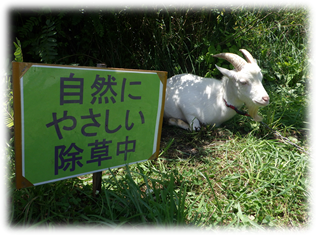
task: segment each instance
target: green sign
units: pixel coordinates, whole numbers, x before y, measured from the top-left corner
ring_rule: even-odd
[[[19,83],[20,97],[20,105],[21,137],[21,158],[20,169],[21,179],[25,180],[32,185],[38,185],[86,174],[97,172],[108,169],[144,161],[158,157],[163,108],[166,72],[79,67],[75,66],[60,66],[20,63],[16,63],[16,67],[20,68],[20,74],[14,82]],[[17,182],[17,188],[24,187],[23,184]]]

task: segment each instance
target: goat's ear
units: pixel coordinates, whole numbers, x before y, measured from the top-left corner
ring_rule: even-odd
[[[216,67],[222,74],[223,75],[230,78],[235,78],[236,74],[236,71],[232,70],[230,70],[220,67],[216,65],[215,65]]]

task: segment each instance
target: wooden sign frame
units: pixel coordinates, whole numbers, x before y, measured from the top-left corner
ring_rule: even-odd
[[[15,137],[16,171],[16,187],[19,189],[74,177],[80,174],[87,174],[134,163],[142,161],[156,159],[159,152],[167,76],[167,72],[146,70],[140,70],[109,68],[71,66],[13,62],[13,85]],[[116,125],[116,130],[126,133],[126,145],[133,146],[134,152],[130,151],[132,147],[119,148],[122,142],[117,142],[112,151],[103,149],[103,158],[93,159],[97,156],[89,158],[80,155],[81,161],[90,167],[87,171],[81,170],[79,165],[74,171],[74,175],[69,175],[69,167],[60,168],[68,160],[62,158],[69,149],[65,152],[62,146],[67,145],[61,141],[75,142],[72,138],[76,139],[81,133],[87,141],[80,141],[91,145],[95,142],[96,150],[103,138],[103,148],[106,144],[110,145],[109,138],[115,142],[119,135],[113,132]],[[153,133],[151,143],[155,141],[152,154],[142,160],[138,157],[144,152],[134,146],[146,146],[143,139],[150,139],[144,136],[148,132]],[[88,100],[75,100],[76,92],[69,92],[69,87],[78,89],[78,85],[66,85],[70,81],[81,82],[85,84],[84,88],[91,89],[90,96],[85,93],[81,95]],[[113,94],[122,92],[121,96],[101,97],[101,93],[105,94],[105,89],[101,92],[100,81],[106,84],[120,84],[121,90],[113,91]],[[59,128],[56,122],[67,119],[75,119],[79,126],[72,129],[70,123],[65,124],[66,129]],[[109,121],[111,116],[114,123],[125,115],[125,123],[112,125]],[[118,159],[118,165],[105,165],[105,159],[113,160],[114,158]],[[39,142],[47,136],[52,137],[54,141]],[[58,177],[45,176],[43,172],[51,175],[57,172]],[[60,144],[51,146],[45,142],[55,142]],[[87,118],[94,119],[93,123],[86,123]],[[130,93],[123,96],[123,91],[130,89]],[[77,107],[62,112],[66,107]],[[39,156],[36,157],[37,152],[36,147],[39,146]],[[88,153],[88,150],[81,147],[82,152]],[[140,108],[139,114],[132,112],[134,107],[137,112]],[[70,113],[76,113],[80,116],[71,116]],[[106,119],[101,122],[101,113]],[[84,112],[80,113],[81,107],[85,107]],[[92,97],[99,90],[99,96]],[[123,114],[115,116],[122,109]],[[154,104],[150,104],[151,97],[150,92],[152,97]],[[92,107],[100,107],[91,112]],[[152,114],[154,109],[158,110],[156,114]],[[127,137],[135,139],[133,143]],[[46,113],[41,111],[45,106]],[[133,154],[138,156],[133,160]],[[131,119],[137,115],[138,119]],[[67,131],[71,129],[71,136]],[[153,80],[149,82],[146,77]],[[95,170],[90,165],[95,165]],[[76,76],[82,78],[76,80]],[[50,122],[48,117],[47,112],[50,116]],[[140,139],[138,145],[138,135]],[[64,151],[62,156],[60,151]],[[137,150],[139,154],[134,154]],[[105,157],[107,154],[112,156]],[[35,104],[34,100],[39,102]],[[106,113],[101,111],[105,109]],[[98,83],[94,83],[98,79]],[[37,180],[41,178],[45,180]]]

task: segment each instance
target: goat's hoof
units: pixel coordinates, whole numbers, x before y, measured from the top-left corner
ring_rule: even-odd
[[[202,129],[199,127],[195,127],[195,131],[198,132]]]

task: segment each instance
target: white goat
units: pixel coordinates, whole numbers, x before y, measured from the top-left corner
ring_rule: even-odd
[[[230,53],[221,53],[213,56],[229,61],[234,66],[235,70],[230,70],[216,66],[223,76],[222,80],[211,78],[205,78],[190,74],[184,74],[176,75],[167,80],[167,86],[164,113],[164,117],[167,118],[170,125],[175,125],[185,129],[196,130],[200,130],[200,124],[214,124],[217,126],[233,117],[237,112],[225,105],[225,102],[239,109],[245,103],[248,109],[250,116],[256,121],[260,121],[263,119],[257,114],[259,107],[265,106],[269,104],[269,97],[262,84],[262,73],[256,61],[248,51],[244,49],[240,49],[247,61],[236,54]]]

